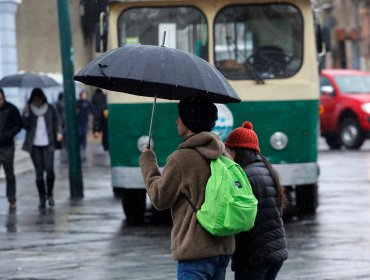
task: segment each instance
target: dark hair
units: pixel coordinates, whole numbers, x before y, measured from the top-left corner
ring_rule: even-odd
[[[285,188],[282,186],[279,175],[268,160],[260,153],[256,151],[251,149],[241,148],[235,148],[235,162],[236,162],[242,166],[244,166],[249,163],[249,158],[252,157],[259,156],[262,160],[269,172],[274,182],[274,185],[277,191],[278,197],[278,201],[281,207],[284,208],[288,205],[288,200],[285,192]]]
[[[260,153],[258,153],[264,163],[266,167],[269,171],[271,176],[272,177],[276,187],[278,195],[278,200],[280,204],[281,207],[284,208],[287,206],[288,206],[288,200],[285,192],[285,188],[282,186],[279,175],[275,169],[267,159]]]
[[[5,94],[2,88],[0,88],[0,95],[1,93],[4,97],[5,99]]]
[[[29,99],[28,102],[29,105],[33,102],[34,98],[38,97],[41,98],[42,102],[42,104],[43,104],[47,103],[47,99],[42,89],[40,88],[34,88],[32,91]]]
[[[103,94],[103,90],[99,88],[98,87],[95,91],[95,94],[98,95],[102,95]]]

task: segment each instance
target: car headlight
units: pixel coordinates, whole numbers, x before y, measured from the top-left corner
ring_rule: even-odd
[[[367,113],[370,114],[370,103],[364,103],[366,104],[362,104],[361,107],[362,110]]]
[[[282,150],[286,147],[288,143],[288,139],[287,135],[282,132],[275,132],[270,138],[270,143],[272,147],[276,150]]]

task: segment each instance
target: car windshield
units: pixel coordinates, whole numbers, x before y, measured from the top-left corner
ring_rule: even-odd
[[[215,43],[214,47],[215,65],[228,79],[254,79],[257,77],[264,79],[272,79],[289,77],[295,74],[301,66],[303,59],[303,19],[301,13],[295,6],[288,4],[275,4],[241,5],[235,5],[229,6],[223,9],[217,14],[214,25],[215,33]]]
[[[352,75],[348,76],[344,76],[340,75],[342,76],[335,76],[334,79],[342,93],[353,94],[351,93],[359,94],[366,93],[370,93],[370,76],[356,76]]]

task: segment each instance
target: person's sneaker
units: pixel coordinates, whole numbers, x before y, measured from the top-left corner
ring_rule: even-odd
[[[10,203],[9,206],[9,210],[16,210],[16,204],[14,203]]]

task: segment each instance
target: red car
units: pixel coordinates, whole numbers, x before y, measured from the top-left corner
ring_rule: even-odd
[[[339,149],[342,145],[349,149],[356,149],[360,148],[366,138],[370,137],[370,72],[364,71],[345,69],[323,69],[320,75],[320,87],[321,91],[320,100],[320,124],[321,134],[325,139],[330,148],[335,149]]]

